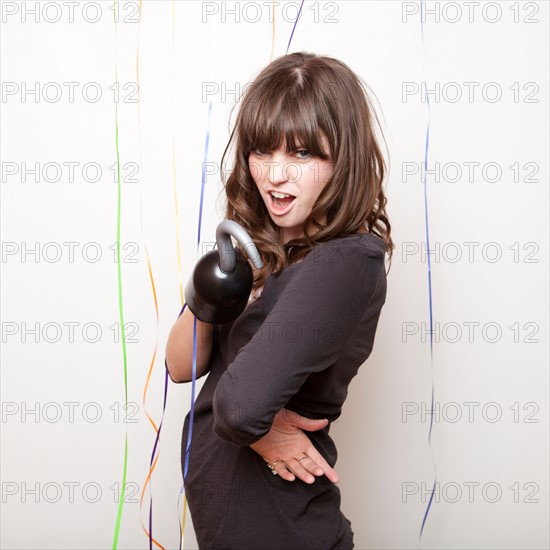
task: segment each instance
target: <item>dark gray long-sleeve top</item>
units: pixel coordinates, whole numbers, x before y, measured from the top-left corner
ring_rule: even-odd
[[[323,476],[310,485],[300,481],[288,482],[271,474],[264,460],[248,446],[267,433],[277,412],[284,407],[309,418],[328,418],[331,423],[339,417],[350,382],[371,352],[380,313],[386,297],[385,246],[382,240],[369,232],[336,239],[319,245],[301,261],[268,278],[260,298],[251,304],[234,322],[214,328],[213,347],[208,376],[196,402],[189,466],[185,486],[197,539],[201,549],[314,549],[353,548],[350,523],[340,512],[339,489]],[[336,463],[337,451],[329,434],[330,424],[325,429],[306,434],[331,466]],[[182,465],[186,447],[190,415],[185,420],[182,443]]]

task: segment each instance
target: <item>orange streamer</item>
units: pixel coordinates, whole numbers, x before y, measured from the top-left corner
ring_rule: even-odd
[[[145,238],[143,222],[143,201],[141,194],[140,203],[140,222],[150,283],[154,301],[156,321],[156,339],[153,354],[149,366],[142,398],[145,413],[155,432],[157,438],[159,438],[159,429],[147,409],[147,394],[158,350],[159,313],[157,296],[152,267],[149,253]],[[138,99],[138,122],[140,141],[140,166],[143,166],[142,146],[141,113],[140,79],[139,72],[139,47],[141,31],[142,9],[142,0],[139,1],[138,32],[136,58],[136,75]],[[154,539],[144,524],[142,517],[142,510],[143,502],[147,488],[150,486],[152,475],[158,461],[160,449],[156,454],[142,488],[140,499],[140,520],[142,528],[148,538],[161,550],[165,550],[164,546]]]

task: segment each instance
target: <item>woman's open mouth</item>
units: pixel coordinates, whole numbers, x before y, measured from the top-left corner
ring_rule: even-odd
[[[270,199],[269,203],[273,212],[278,215],[282,215],[288,211],[295,198],[294,196],[276,191],[269,192]]]

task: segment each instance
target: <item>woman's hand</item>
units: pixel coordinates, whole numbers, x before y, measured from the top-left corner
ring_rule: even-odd
[[[339,481],[339,477],[313,445],[303,431],[315,431],[325,428],[328,423],[327,419],[318,420],[308,419],[286,409],[281,409],[276,415],[270,431],[258,441],[249,446],[258,453],[277,474],[287,481],[294,481],[296,477],[309,484],[315,482],[315,477],[324,475],[335,484]]]

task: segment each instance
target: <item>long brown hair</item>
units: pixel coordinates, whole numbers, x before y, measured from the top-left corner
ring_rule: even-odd
[[[231,136],[222,157],[222,167],[231,147],[234,147],[234,164],[228,177],[222,172],[227,200],[226,219],[237,221],[251,235],[261,255],[264,267],[255,273],[254,288],[262,287],[269,274],[276,274],[290,264],[303,258],[316,244],[355,233],[365,228],[383,239],[390,261],[394,246],[390,235],[391,227],[386,211],[386,199],[382,186],[386,170],[386,164],[376,137],[374,122],[381,128],[367,92],[368,88],[347,65],[336,59],[303,52],[281,56],[268,65],[245,91]],[[288,153],[302,147],[319,158],[327,159],[321,140],[323,135],[327,138],[334,170],[303,225],[304,237],[282,244],[276,226],[271,219],[249,169],[248,158],[251,150],[277,150],[284,140]],[[326,226],[320,226],[315,220],[320,219],[326,213]]]

